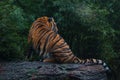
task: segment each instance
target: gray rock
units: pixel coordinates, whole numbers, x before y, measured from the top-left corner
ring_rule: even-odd
[[[35,62],[10,62],[0,63],[1,64],[0,69],[0,80],[107,80],[106,72],[105,71],[103,67],[101,66],[103,65],[95,65],[91,64],[87,65],[81,64],[59,64],[47,63],[37,62],[33,61]]]

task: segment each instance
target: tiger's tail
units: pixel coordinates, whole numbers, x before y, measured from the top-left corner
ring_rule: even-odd
[[[102,65],[104,67],[105,71],[111,72],[111,71],[107,64],[103,61],[99,59],[93,59],[95,58],[89,59],[84,59],[86,60],[80,59],[76,57],[73,62],[76,63],[78,63],[88,65],[95,64]]]
[[[96,63],[99,64],[103,66],[106,71],[110,71],[110,69],[107,64],[103,61],[98,59],[94,59],[98,62]]]
[[[99,59],[86,59],[85,62],[87,63],[91,63],[101,65],[104,67],[105,71],[110,71],[110,69],[107,64],[103,61]]]

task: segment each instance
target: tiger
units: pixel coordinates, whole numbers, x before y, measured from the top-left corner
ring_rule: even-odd
[[[99,64],[103,65],[103,67],[107,70],[109,70],[109,68],[106,63],[99,59],[93,59],[95,58],[87,59],[81,59],[75,56],[71,50],[69,46],[66,42],[58,33],[58,29],[56,24],[53,18],[52,17],[42,16],[44,17],[37,18],[33,23],[29,31],[28,38],[28,44],[32,43],[33,49],[38,53],[38,57],[39,56],[41,61],[43,62],[60,63],[68,63],[85,64]],[[29,58],[31,54],[29,53],[27,57],[28,58]]]

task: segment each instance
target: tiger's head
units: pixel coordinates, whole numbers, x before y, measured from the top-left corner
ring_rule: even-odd
[[[30,29],[28,37],[28,43],[30,43],[33,36],[37,35],[40,29],[48,30],[52,31],[56,33],[58,32],[58,29],[56,24],[53,18],[51,17],[44,16],[44,17],[37,18],[33,23]]]
[[[58,31],[57,25],[56,24],[53,18],[51,17],[44,16],[39,18],[33,23],[32,27],[39,27],[37,28],[41,27],[44,28],[48,30],[51,30],[57,33]]]

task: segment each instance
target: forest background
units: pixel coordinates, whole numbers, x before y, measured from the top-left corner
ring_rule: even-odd
[[[43,16],[47,16],[52,17],[54,18],[59,30],[59,33],[65,40],[70,46],[74,54],[80,58],[96,58],[104,60],[110,67],[114,76],[108,80],[119,80],[120,78],[119,73],[120,75],[120,22],[120,0],[0,0],[0,60],[3,61],[11,61],[24,60],[25,58],[26,51],[28,46],[27,42],[27,38],[29,30],[33,21],[39,17]]]

